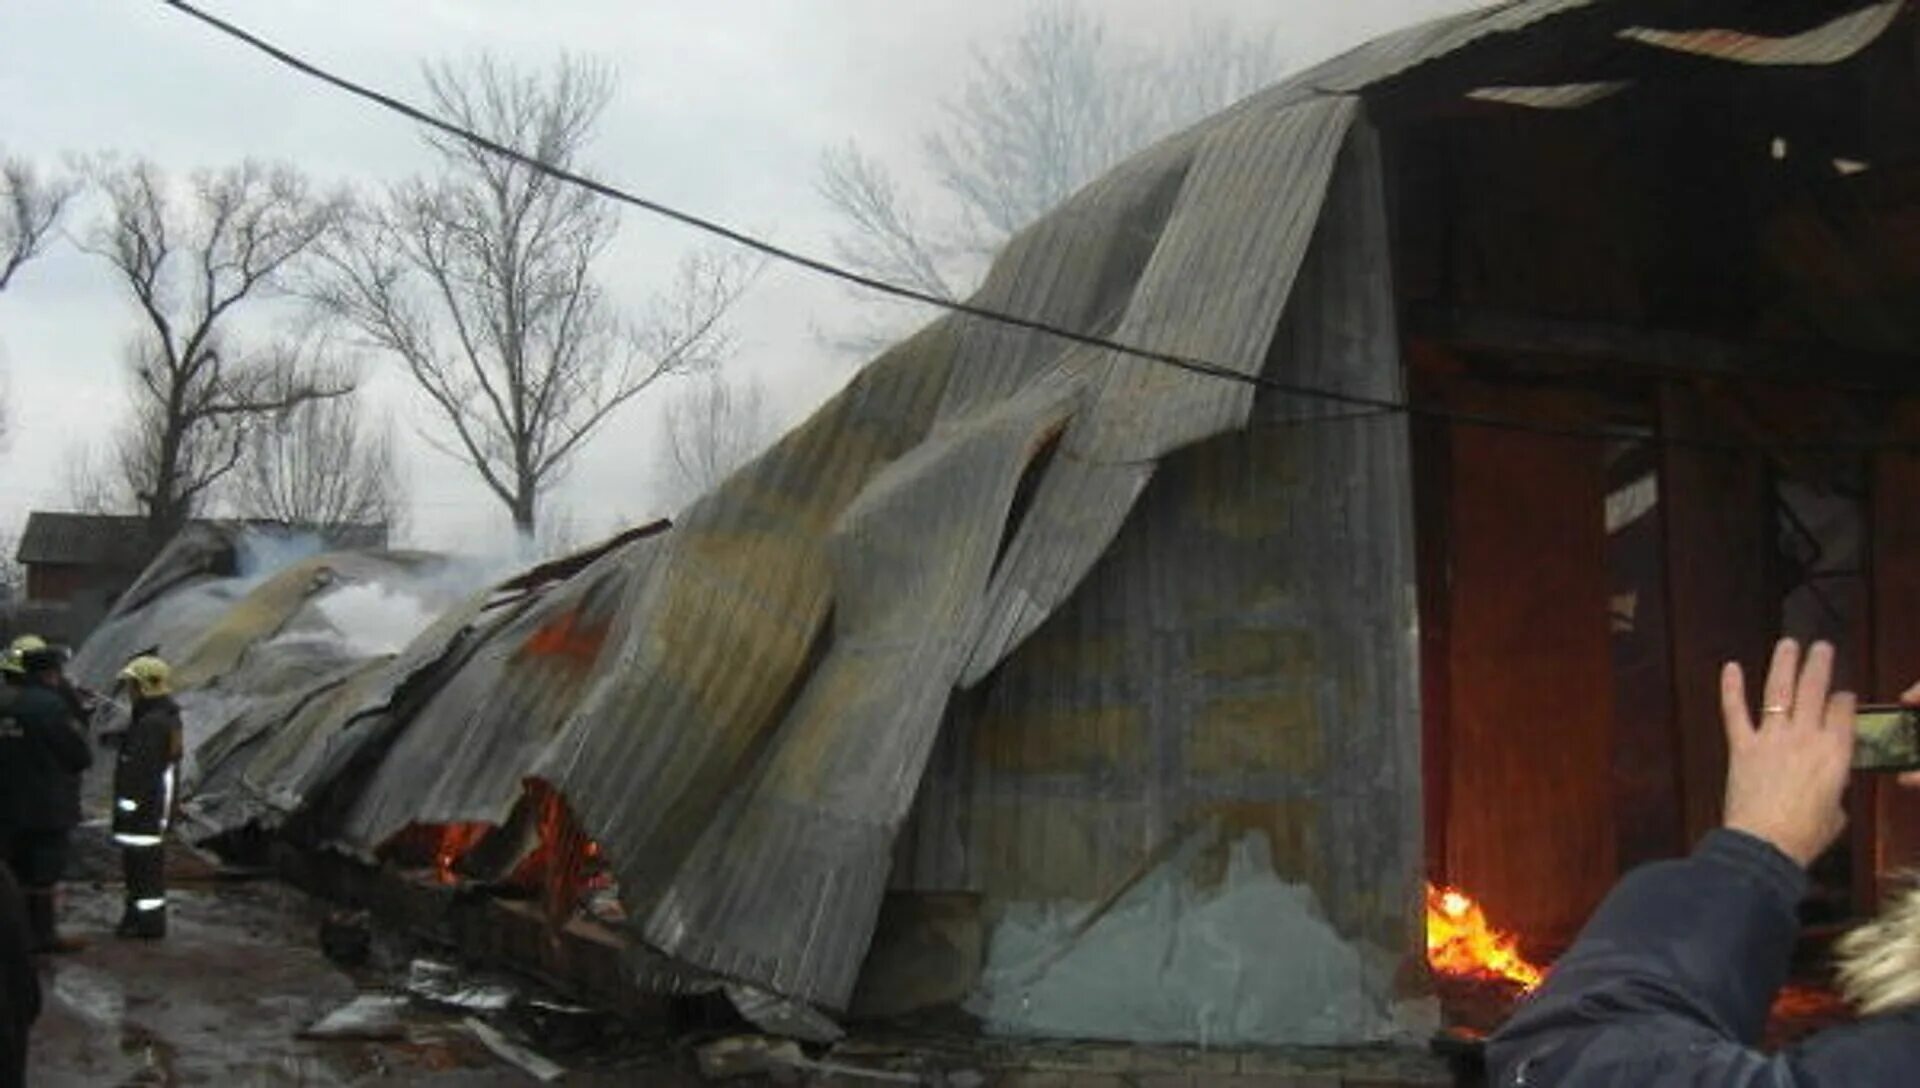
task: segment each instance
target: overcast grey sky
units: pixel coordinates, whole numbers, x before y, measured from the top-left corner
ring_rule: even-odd
[[[832,223],[813,186],[821,148],[849,140],[909,170],[920,133],[965,78],[969,44],[1018,27],[1030,0],[275,0],[271,3],[203,0],[203,6],[342,74],[417,98],[419,62],[486,50],[534,66],[567,49],[603,57],[617,66],[621,84],[588,161],[605,180],[825,256]],[[50,165],[65,153],[118,152],[148,156],[171,171],[226,165],[248,156],[289,161],[325,184],[397,178],[426,166],[409,124],[305,79],[151,0],[7,0],[0,4],[0,148]],[[18,529],[26,509],[63,506],[63,462],[86,443],[103,444],[123,409],[121,350],[137,326],[131,304],[102,262],[62,243],[0,293],[0,357],[12,412],[11,440],[0,454],[0,532]],[[1276,33],[1290,64],[1307,64],[1390,28],[1479,4],[1463,0],[1090,0],[1117,37],[1148,43],[1182,32],[1197,17]],[[822,347],[814,329],[844,327],[854,300],[840,287],[771,266],[734,320],[741,348],[729,367],[761,377],[782,419],[795,421],[844,383],[855,364]],[[415,505],[413,543],[453,549],[507,536],[506,515],[466,469],[429,450],[409,432],[423,416],[408,387],[383,360],[369,360],[370,396],[399,420]],[[570,514],[582,535],[599,536],[620,520],[653,516],[656,395],[625,410],[584,454],[547,509]],[[614,296],[637,306],[696,235],[628,213],[604,274]],[[86,204],[68,226],[81,231],[96,209]]]

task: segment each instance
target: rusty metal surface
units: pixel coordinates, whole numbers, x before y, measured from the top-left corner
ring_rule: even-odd
[[[1878,39],[1907,5],[1899,0],[1866,6],[1795,35],[1765,36],[1724,28],[1668,30],[1633,25],[1618,31],[1622,39],[1678,52],[1754,65],[1803,66],[1831,65],[1847,61]]]
[[[1492,85],[1473,89],[1465,94],[1470,100],[1540,109],[1578,109],[1611,98],[1632,86],[1631,81],[1616,80],[1537,86]]]

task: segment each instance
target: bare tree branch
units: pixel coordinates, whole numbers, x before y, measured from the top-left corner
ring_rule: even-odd
[[[717,372],[703,375],[666,405],[661,436],[667,470],[666,499],[675,510],[717,487],[732,472],[763,451],[777,436],[777,428],[766,403],[764,385],[753,379],[730,382]]]
[[[0,158],[0,290],[4,290],[14,275],[25,263],[44,252],[65,209],[79,187],[75,179],[63,176],[41,177],[31,162],[21,158]]]
[[[354,388],[351,374],[298,344],[252,348],[229,327],[240,306],[280,295],[285,277],[337,223],[344,211],[342,199],[317,197],[304,177],[289,168],[249,162],[221,171],[196,173],[180,194],[152,164],[99,162],[91,170],[108,201],[108,211],[82,245],[113,267],[138,306],[144,325],[129,353],[135,404],[133,419],[117,441],[115,473],[145,513],[155,542],[175,534],[243,460],[253,431],[303,405],[345,396]]]
[[[942,120],[923,137],[918,166],[938,190],[933,200],[910,201],[887,167],[852,144],[824,153],[818,188],[845,228],[833,241],[839,258],[859,271],[953,299],[972,292],[989,259],[1009,238],[1139,148],[1223,108],[1277,78],[1285,68],[1274,38],[1222,23],[1196,23],[1185,36],[1158,49],[1129,49],[1110,40],[1100,14],[1074,0],[1058,0],[1035,9],[1021,29],[1004,39],[976,45],[967,84],[943,103]],[[862,350],[875,341],[872,329],[837,341]]]
[[[883,165],[850,143],[824,152],[818,188],[823,197],[847,223],[849,230],[833,238],[835,254],[842,263],[872,277],[907,285],[941,298],[953,299],[958,296],[942,267],[952,259],[929,235],[912,210],[903,203],[894,180]]]
[[[240,517],[309,526],[379,525],[394,529],[406,506],[389,424],[367,427],[361,417],[358,397],[303,402],[250,434],[232,485],[229,504]]]
[[[0,607],[25,598],[27,578],[25,567],[17,561],[19,535],[12,531],[0,531]]]
[[[136,513],[139,504],[119,474],[114,451],[88,445],[78,445],[69,449],[63,463],[63,488],[68,508],[79,513],[102,515],[130,515]]]
[[[357,329],[368,344],[398,358],[440,416],[444,434],[435,444],[470,465],[509,512],[522,534],[535,535],[541,497],[564,475],[572,459],[615,413],[663,376],[705,366],[728,347],[722,323],[758,267],[740,259],[689,257],[674,285],[638,321],[622,317],[593,274],[617,227],[617,212],[593,194],[460,141],[432,134],[425,139],[440,161],[439,176],[393,187],[377,203],[360,208],[343,230],[323,244],[312,296]],[[429,66],[425,77],[438,114],[553,165],[574,168],[614,91],[607,68],[567,58],[545,73],[527,73],[484,56],[467,64]]]

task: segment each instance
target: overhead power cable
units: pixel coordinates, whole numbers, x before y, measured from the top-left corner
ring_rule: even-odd
[[[1206,359],[1153,349],[950,298],[884,280],[777,244],[719,222],[619,188],[586,175],[554,165],[390,95],[335,74],[185,0],[159,1],[311,78],[543,174],[778,260],[868,291],[1202,375],[1306,399],[1341,405],[1356,410],[1286,419],[1289,424],[1362,420],[1397,414],[1563,438],[1639,442],[1709,449],[1742,450],[1920,448],[1920,441],[1894,443],[1871,440],[1848,442],[1758,444],[1670,435],[1651,435],[1639,427],[1557,425],[1487,413],[1469,412],[1282,380],[1265,374],[1249,374]]]

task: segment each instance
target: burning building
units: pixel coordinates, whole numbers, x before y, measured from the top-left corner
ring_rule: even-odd
[[[1905,3],[1523,0],[1409,29],[1308,71],[1142,153],[1012,240],[973,304],[1264,380],[1252,385],[981,318],[947,316],[873,362],[816,415],[666,528],[643,531],[465,598],[395,653],[335,654],[324,669],[273,663],[278,623],[359,576],[317,559],[184,626],[153,619],[171,598],[136,596],[114,622],[161,632],[223,717],[198,754],[197,819],[210,838],[264,830],[311,848],[482,884],[535,889],[555,918],[592,903],[641,988],[723,990],[761,1020],[805,1035],[833,1016],[961,1003],[996,1032],[1212,1043],[1363,1043],[1431,1025],[1428,949],[1477,916],[1458,892],[1436,891],[1437,940],[1424,919],[1428,880],[1466,891],[1518,939],[1474,954],[1520,962],[1562,945],[1624,866],[1677,852],[1717,818],[1722,758],[1711,677],[1723,658],[1757,663],[1780,628],[1837,638],[1859,689],[1886,696],[1920,672],[1920,456],[1920,318],[1909,302],[1920,281],[1920,28]],[[1863,785],[1852,840],[1817,876],[1832,918],[1870,909],[1882,874],[1910,856],[1920,819]]]

